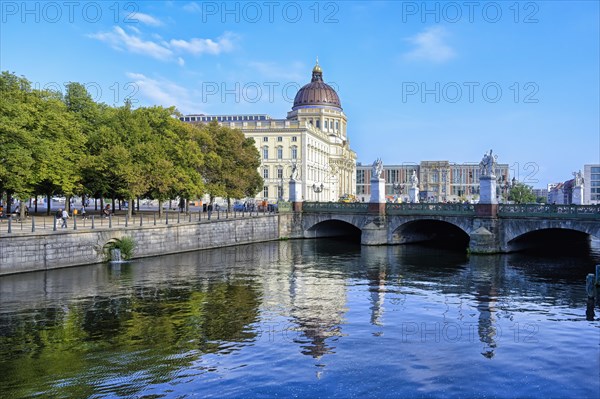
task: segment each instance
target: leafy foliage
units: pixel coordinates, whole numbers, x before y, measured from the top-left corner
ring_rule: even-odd
[[[20,199],[26,199],[34,195],[84,195],[101,198],[131,199],[142,196],[163,201],[174,197],[197,198],[205,194],[238,198],[255,195],[263,184],[257,169],[260,164],[259,155],[253,141],[245,138],[241,132],[214,124],[194,126],[177,120],[177,109],[156,106],[133,109],[129,102],[117,108],[96,103],[83,85],[72,82],[67,85],[66,94],[31,89],[29,80],[4,71],[0,76],[0,193],[5,192]]]
[[[518,182],[511,187],[509,194],[509,200],[514,202],[518,204],[536,202],[536,196],[534,195],[532,187],[520,182]]]

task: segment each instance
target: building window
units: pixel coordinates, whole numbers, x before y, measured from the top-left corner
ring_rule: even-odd
[[[329,124],[328,120],[325,120],[324,123],[324,128],[327,130],[329,128]]]
[[[277,146],[277,159],[282,159],[283,157],[283,147],[279,146],[278,148]]]
[[[268,198],[269,196],[269,188],[268,186],[264,186],[263,189],[263,196],[264,198]]]
[[[317,120],[316,123],[316,127],[319,128],[320,128],[320,120]]]
[[[282,142],[283,141],[283,137],[282,136],[278,136],[277,139],[278,142]]]
[[[336,121],[335,124],[335,129],[338,130],[339,130],[339,121]]]
[[[277,170],[277,177],[278,179],[282,179],[283,177],[283,169],[282,167],[278,167]]]
[[[591,173],[600,173],[600,167],[592,167],[591,169]]]
[[[278,199],[282,199],[283,197],[283,186],[278,186]]]
[[[297,146],[292,146],[291,149],[291,158],[293,159],[297,159]]]
[[[364,184],[365,178],[365,171],[363,170],[358,170],[357,173],[357,183],[360,184]]]
[[[263,159],[268,159],[269,155],[269,151],[267,146],[264,146],[263,149]]]
[[[297,142],[297,137],[295,136],[292,137],[292,142]]]
[[[263,171],[263,177],[264,179],[268,179],[269,177],[269,170],[268,168],[264,168]]]
[[[268,142],[268,137],[266,136],[264,137],[263,138],[263,142]]]

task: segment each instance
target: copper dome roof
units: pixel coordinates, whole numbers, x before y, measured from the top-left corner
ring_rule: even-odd
[[[322,70],[317,61],[317,63],[313,69],[311,82],[303,86],[296,94],[292,110],[295,110],[304,106],[326,106],[335,107],[341,109],[341,102],[335,90],[327,84],[323,82],[322,75]]]

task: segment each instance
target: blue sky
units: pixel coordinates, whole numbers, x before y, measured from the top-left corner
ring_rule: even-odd
[[[138,105],[174,105],[183,113],[263,113],[282,119],[290,109],[297,89],[308,82],[317,55],[326,81],[336,88],[349,121],[348,134],[360,161],[370,163],[379,156],[385,164],[415,163],[424,160],[448,160],[452,162],[478,162],[491,147],[518,179],[536,187],[568,179],[586,163],[600,163],[599,1],[415,2],[306,1],[208,2],[172,1],[106,2],[97,1],[41,2],[4,1],[0,3],[0,68],[25,76],[39,87],[64,88],[64,82],[75,81],[85,84],[97,101],[120,105],[128,96]]]

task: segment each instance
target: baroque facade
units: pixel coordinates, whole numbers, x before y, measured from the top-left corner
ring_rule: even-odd
[[[417,173],[420,202],[434,202],[477,201],[479,197],[479,179],[481,172],[479,163],[468,163],[458,164],[445,161],[422,161],[418,163],[409,163],[397,165],[384,165],[382,176],[385,181],[385,191],[386,199],[391,202],[408,202],[410,179],[413,170]],[[360,201],[368,202],[370,197],[371,165],[363,165],[359,163],[357,167],[357,196]],[[502,203],[507,197],[510,181],[508,164],[496,164],[495,176],[497,177],[497,195]]]
[[[253,138],[260,153],[261,161],[259,172],[264,181],[263,190],[254,198],[274,203],[280,200],[289,200],[289,184],[293,162],[297,165],[297,181],[300,185],[302,198],[306,201],[337,201],[342,195],[355,194],[356,184],[356,153],[351,149],[347,133],[347,118],[343,111],[339,97],[335,90],[323,81],[322,70],[318,63],[313,68],[311,82],[305,85],[297,92],[292,109],[285,119],[276,119],[264,114],[250,115],[214,115],[194,114],[181,117],[182,121],[192,123],[208,123],[215,120],[222,125],[242,131],[246,137]]]

